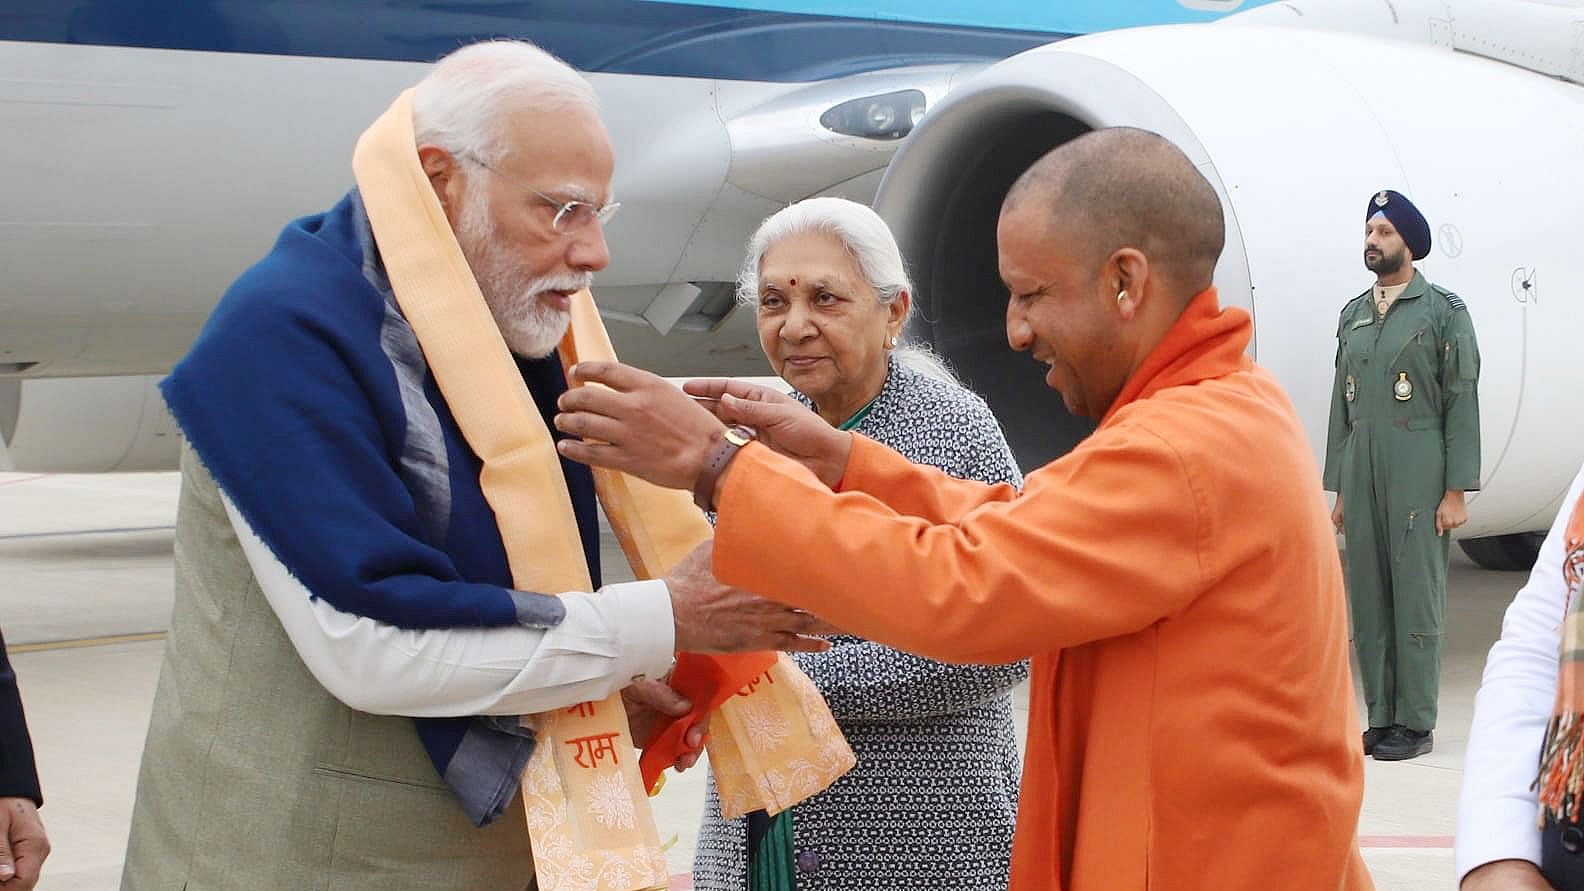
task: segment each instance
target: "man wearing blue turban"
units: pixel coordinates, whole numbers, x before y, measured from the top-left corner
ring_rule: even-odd
[[[1384,189],[1368,199],[1363,260],[1378,281],[1347,304],[1341,313],[1324,476],[1325,489],[1338,493],[1332,519],[1347,538],[1346,575],[1356,648],[1369,716],[1362,749],[1378,760],[1405,760],[1431,751],[1435,723],[1450,531],[1466,523],[1465,492],[1480,488],[1480,451],[1477,386],[1480,355],[1466,304],[1455,294],[1428,281],[1412,264],[1429,254],[1432,233],[1422,213],[1401,193]]]

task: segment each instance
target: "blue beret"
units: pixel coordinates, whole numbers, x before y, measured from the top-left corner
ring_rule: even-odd
[[[1405,242],[1414,260],[1420,260],[1430,252],[1432,241],[1429,225],[1424,217],[1408,198],[1393,190],[1383,190],[1372,196],[1367,207],[1366,221],[1378,213],[1383,215],[1391,222]]]

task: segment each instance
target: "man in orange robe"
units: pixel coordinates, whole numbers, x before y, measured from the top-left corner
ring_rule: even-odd
[[[1011,878],[1015,891],[1143,889],[1369,889],[1356,838],[1363,781],[1340,564],[1316,468],[1296,412],[1274,378],[1245,356],[1253,326],[1245,311],[1220,308],[1210,280],[1225,237],[1214,189],[1174,145],[1144,130],[1116,129],[1091,132],[1044,156],[1009,191],[997,231],[1010,346],[1033,353],[1072,412],[1100,419],[1098,429],[1070,453],[1028,476],[1025,491],[961,481],[910,463],[872,441],[833,430],[762,391],[724,382],[690,385],[695,395],[720,398],[719,415],[756,426],[761,442],[735,448],[718,420],[656,380],[620,365],[579,366],[574,373],[614,389],[583,388],[563,397],[558,427],[603,442],[562,444],[564,455],[637,473],[661,485],[693,487],[720,511],[713,565],[719,580],[816,613],[847,631],[930,657],[970,663],[1034,658],[1029,741]]]

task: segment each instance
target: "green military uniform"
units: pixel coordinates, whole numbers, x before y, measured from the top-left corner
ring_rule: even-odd
[[[1461,298],[1427,281],[1418,271],[1384,316],[1379,318],[1370,290],[1349,302],[1341,314],[1324,477],[1325,488],[1341,495],[1347,551],[1347,582],[1356,648],[1371,727],[1400,724],[1419,732],[1435,727],[1449,535],[1436,535],[1436,511],[1446,491],[1479,489],[1480,453],[1477,389],[1479,354],[1472,323]]]

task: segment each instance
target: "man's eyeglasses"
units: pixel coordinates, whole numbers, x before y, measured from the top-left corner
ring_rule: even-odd
[[[613,202],[600,206],[580,200],[562,201],[507,177],[489,164],[469,153],[458,153],[458,157],[499,176],[516,186],[529,192],[547,205],[557,209],[550,226],[558,234],[570,234],[596,221],[601,227],[608,223],[620,207],[620,202]]]

